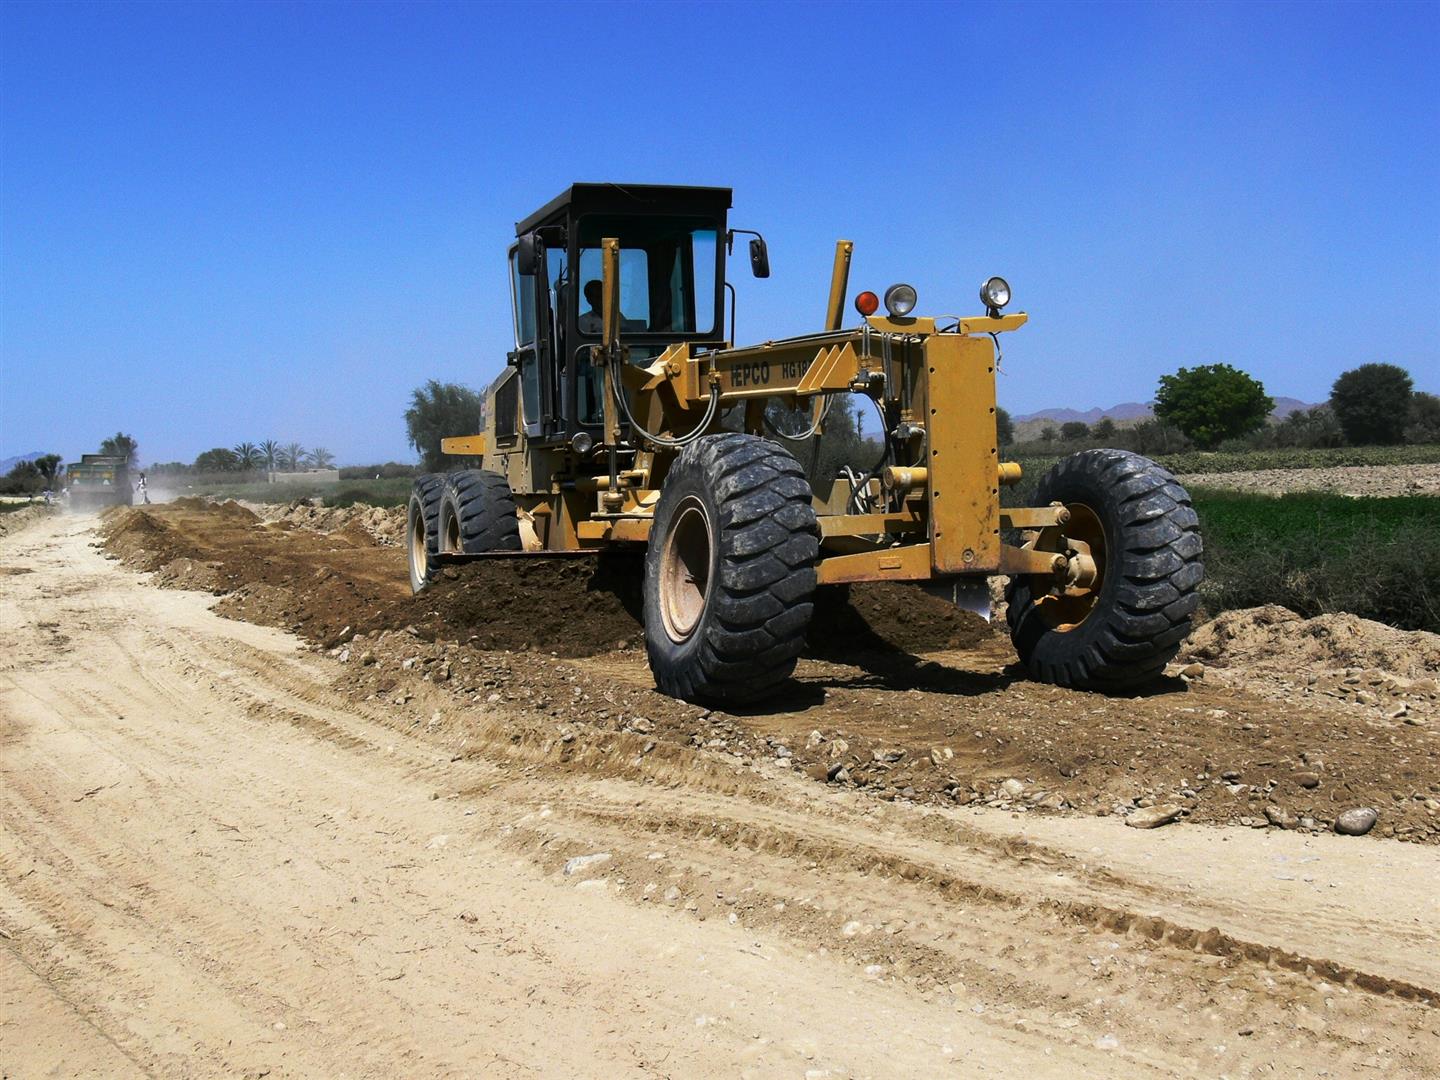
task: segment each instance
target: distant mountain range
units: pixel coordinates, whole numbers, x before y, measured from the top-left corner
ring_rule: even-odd
[[[4,475],[10,472],[18,464],[25,461],[33,461],[45,455],[45,451],[36,451],[7,458],[0,460],[0,475]]]
[[[1028,423],[1034,421],[1047,421],[1058,424],[1073,421],[1079,421],[1092,424],[1106,416],[1119,423],[1150,418],[1153,414],[1151,405],[1137,402],[1124,402],[1106,409],[1094,408],[1082,411],[1071,408],[1049,408],[1028,414],[1012,416],[1013,423]],[[1288,397],[1276,397],[1272,416],[1283,418],[1292,412],[1312,408],[1314,404]]]

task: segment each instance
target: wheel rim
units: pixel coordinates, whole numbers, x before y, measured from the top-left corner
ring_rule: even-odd
[[[1091,508],[1082,503],[1066,503],[1070,518],[1065,527],[1066,554],[1068,558],[1087,557],[1094,562],[1094,578],[1087,584],[1060,583],[1035,601],[1035,609],[1050,628],[1058,632],[1070,632],[1079,628],[1097,606],[1105,581],[1106,557],[1105,533],[1100,518]]]
[[[461,539],[459,513],[452,506],[452,512],[445,515],[446,521],[446,528],[440,544],[440,550],[449,553],[457,553],[461,551]]]
[[[660,610],[667,635],[677,643],[687,640],[692,636],[700,622],[708,600],[714,547],[713,532],[708,512],[703,502],[694,496],[688,496],[677,508],[662,550],[659,576]]]
[[[410,561],[416,581],[424,581],[428,571],[428,550],[426,540],[426,531],[422,506],[412,503],[410,527]]]

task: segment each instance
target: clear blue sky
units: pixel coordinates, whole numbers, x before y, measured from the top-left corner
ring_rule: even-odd
[[[0,5],[0,455],[51,449],[71,458],[120,428],[137,436],[145,461],[188,460],[207,447],[273,438],[329,447],[346,463],[410,459],[401,415],[410,390],[430,377],[482,386],[500,370],[510,335],[503,253],[517,220],[577,179],[732,185],[732,224],[766,233],[775,275],[757,283],[736,263],[742,341],[818,329],[836,237],[857,242],[851,292],[907,279],[918,287],[921,311],[975,313],[979,281],[1003,273],[1032,323],[1008,339],[1000,401],[1014,412],[1151,399],[1158,375],[1192,364],[1227,360],[1259,376],[1271,393],[1321,401],[1341,370],[1377,358],[1409,367],[1421,388],[1440,391],[1440,4],[657,4],[25,5]]]

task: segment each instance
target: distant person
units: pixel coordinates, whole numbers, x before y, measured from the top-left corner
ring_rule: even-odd
[[[43,490],[42,495],[46,505],[51,505],[53,498],[53,491],[48,487]]]
[[[150,500],[148,496],[147,485],[145,474],[140,472],[136,490],[141,495],[143,504],[150,504]]]

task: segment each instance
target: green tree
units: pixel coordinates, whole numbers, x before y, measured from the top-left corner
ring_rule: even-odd
[[[1412,444],[1429,444],[1440,443],[1440,397],[1426,392],[1416,392],[1412,398],[1404,434],[1406,441]]]
[[[258,469],[264,461],[264,455],[260,448],[254,444],[247,441],[239,444],[232,449],[236,459],[238,468],[242,470],[249,470]]]
[[[195,458],[194,467],[195,471],[201,473],[212,472],[226,472],[235,471],[238,466],[238,459],[234,451],[223,447],[218,447],[203,452]]]
[[[432,379],[412,392],[411,403],[404,415],[410,444],[421,454],[423,467],[428,471],[442,471],[445,463],[440,448],[441,438],[473,434],[482,428],[483,396],[461,384],[445,383]]]
[[[268,474],[273,474],[276,468],[278,456],[282,448],[280,444],[274,439],[268,439],[260,444],[260,448]]]
[[[61,457],[57,454],[46,454],[34,460],[35,467],[43,478],[47,487],[52,488],[56,487],[61,467]]]
[[[785,437],[800,435],[810,430],[815,422],[814,403],[808,403],[800,408],[791,409],[774,399],[766,404],[765,422],[770,430],[801,464],[812,484],[818,487],[838,476],[843,467],[848,466],[859,472],[866,472],[875,465],[879,452],[877,448],[867,446],[860,433],[858,418],[859,405],[849,394],[832,395],[818,435],[802,440]]]
[[[1057,431],[1053,426],[1047,425],[1040,431],[1040,439],[1047,444],[1053,442],[1057,437]]]
[[[1114,421],[1107,416],[1102,416],[1091,429],[1091,436],[1103,442],[1107,443],[1115,438],[1117,431],[1117,427]]]
[[[1006,409],[996,406],[996,422],[998,445],[1007,446],[1014,444],[1014,427],[1012,418]]]
[[[277,463],[283,471],[297,471],[301,466],[306,452],[303,446],[295,441],[280,448],[277,452]]]
[[[1089,426],[1082,421],[1070,421],[1062,424],[1060,431],[1060,437],[1066,441],[1078,441],[1088,438],[1090,434]]]
[[[322,447],[318,447],[309,451],[305,456],[305,462],[312,469],[329,469],[334,467],[335,457],[333,453]]]
[[[138,464],[138,442],[128,434],[117,432],[117,434],[102,441],[99,451],[101,454],[124,458],[128,466],[133,467]]]
[[[1212,449],[1224,439],[1238,437],[1263,427],[1274,405],[1261,383],[1245,372],[1223,363],[1180,369],[1176,374],[1161,376],[1154,411],[1156,418],[1172,423],[1203,449]]]
[[[1355,445],[1400,443],[1409,415],[1413,389],[1411,377],[1404,369],[1391,364],[1369,363],[1343,373],[1333,384],[1330,397],[1330,405],[1347,440]]]
[[[42,490],[45,485],[44,477],[34,461],[24,460],[17,463],[0,481],[0,494],[16,495],[25,494],[33,494]]]

